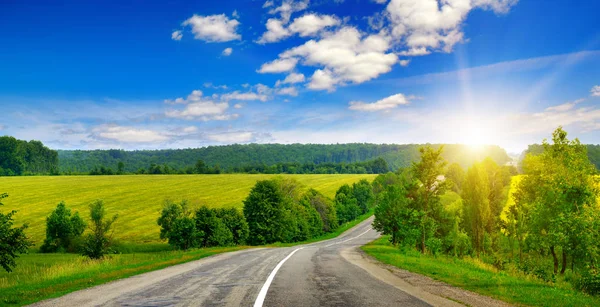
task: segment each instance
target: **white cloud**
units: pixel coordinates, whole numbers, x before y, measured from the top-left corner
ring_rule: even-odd
[[[252,132],[240,131],[238,132],[230,132],[215,134],[211,134],[207,136],[208,139],[216,142],[223,143],[245,143],[250,141],[254,139],[254,135]]]
[[[384,4],[389,0],[370,0],[373,2],[380,4]]]
[[[289,28],[292,32],[297,33],[302,37],[311,36],[315,35],[319,32],[325,28],[338,25],[342,22],[335,16],[315,14],[311,13],[295,19],[290,25]]]
[[[222,53],[223,56],[229,56],[231,55],[233,50],[231,49],[233,48],[227,48],[223,50]]]
[[[135,128],[136,127],[127,127],[115,125],[103,125],[92,129],[92,137],[108,140],[111,140],[128,143],[143,143],[160,142],[168,140],[168,137],[158,132],[152,130]]]
[[[200,90],[193,90],[187,97],[186,99],[180,97],[173,100],[169,99],[164,100],[164,103],[169,104],[186,104],[192,102],[200,101],[204,93]]]
[[[308,6],[309,0],[283,0],[280,6],[274,8],[269,11],[269,14],[280,14],[282,22],[285,24],[289,22],[292,13],[293,13],[305,10]],[[266,3],[262,7],[270,7],[268,6],[264,6],[268,4]],[[270,3],[273,5],[273,2]]]
[[[408,50],[402,51],[398,53],[399,55],[406,56],[420,56],[427,55],[431,53],[432,52],[428,51],[426,47],[418,47],[416,48],[411,48]]]
[[[293,84],[300,83],[305,81],[305,76],[301,73],[295,73],[291,72],[283,81],[278,80],[276,83],[276,86],[279,86],[281,84]]]
[[[243,108],[243,105],[239,103],[235,104],[234,107],[235,109],[239,109]]]
[[[240,23],[234,19],[230,19],[224,14],[219,15],[212,15],[208,16],[194,15],[190,18],[182,23],[183,26],[191,26],[191,27],[196,39],[203,40],[207,42],[223,42],[241,39],[241,35],[237,34],[237,27]]]
[[[286,72],[292,70],[296,65],[299,59],[293,58],[285,58],[281,59],[277,59],[271,62],[263,64],[258,71],[260,73],[277,73]]]
[[[177,41],[181,40],[182,36],[183,36],[182,31],[178,30],[173,32],[172,33],[172,37],[171,35],[172,40],[176,40]]]
[[[265,2],[262,7],[265,8],[272,7],[274,4],[275,3],[271,0],[269,0]]]
[[[519,0],[447,0],[443,1],[433,0],[391,0],[386,8],[390,21],[391,33],[397,42],[402,40],[409,49],[409,53],[422,54],[423,52],[414,52],[423,48],[427,51],[436,50],[451,52],[455,44],[463,41],[462,25],[466,17],[471,10],[477,8],[492,10],[497,13],[507,13],[512,6],[516,4]]]
[[[367,103],[359,101],[351,101],[349,104],[349,110],[372,112],[377,111],[387,110],[395,108],[399,105],[406,105],[410,103],[410,98],[412,97],[407,97],[402,94],[397,94],[390,96],[372,103]]]
[[[232,14],[232,17],[236,19],[239,19],[240,16],[237,10],[234,10]]]
[[[263,65],[272,65],[286,61],[293,65],[288,65],[284,71],[293,69],[298,59],[302,59],[302,65],[325,67],[315,71],[308,87],[312,89],[323,89],[332,90],[336,84],[361,83],[372,79],[391,70],[391,66],[397,63],[398,57],[392,53],[385,53],[390,47],[387,37],[383,35],[375,34],[364,36],[354,27],[345,27],[328,34],[319,40],[311,40],[302,45],[288,50],[280,54],[279,59]]]
[[[297,96],[298,96],[298,92],[296,88],[294,87],[286,87],[277,90],[277,94],[282,95]]]
[[[251,92],[247,92],[243,93],[238,91],[233,92],[221,95],[221,99],[226,100],[224,101],[235,100],[241,100],[248,101],[259,100],[265,102],[268,98],[268,96],[263,94]]]
[[[411,60],[401,60],[397,63],[400,63],[398,64],[404,67],[408,66]]]
[[[180,98],[173,100],[165,100],[165,103],[170,104],[186,104],[185,108],[181,109],[170,109],[165,112],[165,116],[169,118],[179,118],[188,120],[199,119],[204,121],[215,120],[226,120],[238,118],[238,114],[226,114],[226,111],[230,108],[228,102],[215,102],[209,97],[204,97],[202,91],[198,90],[194,90],[188,95],[186,99]]]
[[[546,108],[545,111],[550,112],[563,112],[571,110],[579,103],[580,103],[586,100],[582,98],[571,102],[569,102],[559,105]]]
[[[597,85],[592,88],[590,92],[591,92],[591,96],[598,97],[600,97],[600,85]]]
[[[266,26],[267,30],[257,41],[257,43],[262,44],[276,42],[291,35],[290,31],[284,27],[283,23],[280,19],[271,18],[267,20]]]
[[[229,87],[226,85],[215,85],[211,82],[206,82],[202,85],[206,88],[219,89],[226,89]]]

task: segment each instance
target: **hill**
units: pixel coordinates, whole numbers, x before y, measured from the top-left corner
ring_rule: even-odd
[[[419,158],[419,148],[424,145],[412,144],[405,145],[352,143],[327,145],[319,144],[258,144],[215,146],[191,149],[143,150],[132,151],[118,150],[58,150],[59,166],[61,173],[87,173],[100,166],[116,169],[119,162],[124,162],[124,172],[135,172],[141,168],[147,169],[152,164],[160,165],[164,164],[176,169],[182,169],[194,166],[198,160],[202,160],[209,166],[218,165],[224,172],[235,172],[236,168],[242,168],[246,166],[265,165],[269,166],[281,163],[317,164],[332,163],[353,163],[369,161],[379,158],[386,160],[391,170],[409,166]],[[485,146],[475,150],[465,145],[449,144],[445,145],[444,156],[450,163],[456,162],[465,167],[488,156],[492,157],[500,166],[511,160],[503,149],[498,146]],[[433,144],[434,148],[441,144]]]

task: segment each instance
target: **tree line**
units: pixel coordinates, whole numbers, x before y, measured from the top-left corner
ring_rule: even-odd
[[[349,172],[358,172],[363,170],[343,170],[343,165],[355,165],[356,168],[360,168],[359,162],[374,161],[379,158],[386,161],[390,170],[409,166],[419,158],[419,145],[411,144],[404,145],[352,143],[348,144],[289,144],[259,144],[212,146],[190,149],[146,150],[129,151],[121,150],[58,150],[60,172],[64,174],[88,174],[96,168],[111,168],[114,173],[119,162],[124,163],[124,173],[135,173],[142,169],[147,171],[151,165],[172,170],[185,172],[193,168],[199,159],[214,167],[218,167],[221,172],[263,172],[288,173],[313,171],[312,164],[316,167],[322,166],[328,168],[319,172],[331,171],[334,167],[338,173]],[[457,163],[464,167],[470,166],[474,162],[489,155],[496,163],[502,165],[511,160],[503,149],[497,146],[486,146],[475,152],[465,145],[445,144],[444,156],[448,161]],[[279,171],[280,168],[287,168],[287,171]],[[431,147],[437,148],[442,145],[435,145]]]
[[[569,141],[566,132],[559,127],[553,134],[552,143],[543,141],[543,151],[537,155],[528,154],[524,162],[524,175],[520,177],[510,205],[506,206],[511,176],[517,173],[513,167],[499,166],[489,157],[471,166],[465,171],[459,164],[448,165],[442,155],[443,148],[425,147],[421,149],[421,159],[409,168],[379,176],[372,182],[376,201],[374,228],[390,236],[390,241],[404,249],[413,249],[431,255],[445,254],[452,257],[474,256],[502,270],[518,270],[550,282],[562,277],[568,269],[571,273],[568,278],[576,288],[592,294],[600,294],[600,224],[599,183],[595,168],[588,158],[587,148],[577,140]]]
[[[28,141],[19,140],[13,137],[3,135],[0,139],[0,176],[12,176],[42,174],[58,174],[58,152],[45,147],[40,141]]]

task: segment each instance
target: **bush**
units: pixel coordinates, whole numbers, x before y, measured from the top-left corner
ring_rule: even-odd
[[[56,251],[65,252],[63,251],[74,252],[77,248],[78,238],[82,235],[85,229],[86,225],[82,218],[80,217],[78,212],[75,212],[75,214],[71,215],[71,210],[67,208],[64,202],[60,202],[57,206],[55,210],[46,218],[46,238],[40,249],[42,253],[58,252]]]
[[[222,221],[232,234],[233,243],[237,245],[241,245],[245,244],[248,237],[249,233],[248,225],[245,219],[243,214],[238,210],[234,208],[226,209],[221,208],[216,210],[216,214]]]
[[[186,216],[182,216],[182,217],[175,219],[172,224],[172,227],[168,235],[168,242],[170,245],[182,250],[187,250],[187,249],[199,246],[200,243],[204,234],[196,228],[195,220],[190,217]]]
[[[432,238],[428,238],[425,243],[427,249],[431,254],[435,256],[438,255],[442,248],[442,241],[441,239],[430,237]]]
[[[591,295],[600,295],[600,270],[596,269],[587,268],[581,275],[581,276],[578,280],[574,281],[575,288]]]
[[[112,226],[118,217],[118,215],[114,215],[110,220],[106,220],[106,213],[103,201],[102,200],[98,200],[90,205],[90,215],[92,224],[90,229],[92,233],[87,235],[83,243],[82,254],[92,259],[100,259],[106,254],[112,252],[111,245],[112,233],[108,234]]]
[[[11,272],[16,265],[15,258],[18,257],[17,253],[27,253],[29,247],[33,245],[28,239],[24,232],[27,227],[27,225],[15,228],[12,227],[13,223],[13,219],[12,217],[17,211],[12,211],[7,214],[0,213],[0,264],[7,272]],[[8,196],[7,194],[0,194],[0,201]],[[4,204],[0,202],[0,206]]]
[[[223,223],[221,219],[217,217],[217,214],[216,210],[208,208],[207,206],[203,206],[197,210],[195,216],[195,222],[196,228],[201,235],[200,246],[204,247],[219,246],[233,245],[233,235],[227,226]]]

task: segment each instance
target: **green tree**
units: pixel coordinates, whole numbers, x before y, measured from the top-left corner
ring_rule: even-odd
[[[449,182],[440,178],[445,172],[445,168],[446,162],[442,156],[444,145],[435,150],[429,146],[420,148],[421,158],[419,162],[413,164],[411,171],[413,178],[418,182],[413,187],[415,191],[413,192],[421,217],[421,231],[420,248],[422,253],[425,253],[426,243],[428,236],[434,235],[437,228],[436,213],[442,212],[441,207],[440,196],[444,194],[449,186]]]
[[[197,160],[196,164],[195,165],[195,173],[198,174],[206,174],[208,170],[208,168],[203,160]]]
[[[588,159],[586,147],[580,143],[578,139],[568,140],[566,131],[560,127],[553,132],[552,144],[543,141],[543,152],[536,156],[529,156],[524,167],[526,175],[519,185],[515,200],[526,203],[529,209],[528,216],[529,232],[527,238],[532,245],[538,248],[548,249],[553,259],[554,274],[558,273],[559,266],[558,253],[562,252],[562,263],[561,274],[565,272],[569,256],[573,264],[575,262],[591,264],[597,261],[594,257],[595,244],[588,245],[590,236],[594,237],[594,231],[588,231],[595,221],[589,219],[590,213],[597,210],[598,185],[595,178],[596,170]]]
[[[357,205],[358,205],[362,214],[366,213],[369,209],[369,207],[374,198],[373,191],[371,184],[365,179],[361,179],[359,182],[353,184],[352,188],[353,196],[357,201]]]
[[[192,217],[188,216],[182,216],[182,217],[175,219],[172,225],[172,227],[168,235],[168,241],[170,245],[182,250],[186,250],[194,247],[198,247],[202,241],[203,233],[197,229],[195,221]]]
[[[217,215],[222,221],[232,234],[233,238],[233,243],[237,245],[241,245],[245,244],[248,237],[249,232],[248,225],[243,215],[240,211],[235,208],[228,208],[230,209],[221,208],[216,211]]]
[[[272,180],[263,180],[257,182],[245,200],[243,212],[249,227],[249,232],[248,243],[255,245],[267,244],[281,241],[285,226],[285,210],[284,197],[276,182]]]
[[[478,257],[484,249],[484,239],[489,230],[488,226],[490,225],[491,216],[489,196],[489,184],[487,175],[481,164],[477,163],[470,167],[467,172],[463,186],[462,197],[464,201],[464,224],[468,234],[471,236],[474,247]]]
[[[47,218],[46,221],[46,238],[40,249],[43,253],[62,251],[74,251],[76,247],[74,246],[75,242],[83,233],[86,227],[86,224],[80,216],[78,212],[71,214],[71,210],[67,208],[64,202],[60,202],[57,206]]]
[[[201,247],[224,246],[232,245],[234,241],[232,232],[229,229],[217,215],[217,211],[206,206],[202,206],[195,212],[195,222],[197,230],[202,233],[200,244]]]
[[[332,201],[325,196],[319,192],[313,189],[309,189],[303,196],[301,202],[306,206],[310,205],[319,215],[322,227],[322,232],[331,232],[338,227],[338,221],[335,207]],[[317,221],[313,221],[314,218],[311,219],[311,224],[314,227],[318,226],[319,222]]]
[[[407,192],[402,185],[392,185],[386,187],[386,191],[382,193],[382,196],[379,204],[375,209],[375,218],[373,224],[373,228],[383,233],[391,236],[390,241],[395,245],[399,244],[414,246],[421,237],[421,216],[422,212],[412,207],[411,201],[407,196]]]
[[[465,176],[465,172],[463,168],[457,163],[454,163],[450,164],[447,171],[446,170],[445,178],[452,183],[451,188],[453,191],[460,194],[464,180]]]
[[[115,215],[107,220],[105,207],[102,200],[98,200],[90,204],[90,208],[91,228],[90,226],[91,233],[85,238],[82,249],[82,254],[91,258],[92,259],[100,259],[107,253],[111,252],[112,236],[111,228],[119,216]]]
[[[27,228],[27,224],[20,227],[13,227],[13,215],[17,212],[13,210],[7,214],[0,213],[0,264],[7,272],[11,272],[16,265],[15,258],[17,258],[19,253],[27,253],[29,247],[33,245],[29,240],[23,231]],[[0,206],[2,205],[1,200],[9,196],[5,193],[0,194]]]
[[[124,173],[124,168],[125,166],[123,162],[119,160],[117,168],[118,169],[116,173],[120,175]]]

